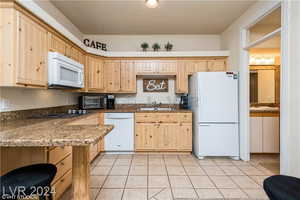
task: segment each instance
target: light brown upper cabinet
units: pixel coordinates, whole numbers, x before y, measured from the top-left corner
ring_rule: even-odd
[[[186,60],[188,61],[184,61],[186,70],[188,75],[191,75],[197,72],[204,72],[208,70],[207,68],[208,66],[208,61],[206,60]]]
[[[162,75],[176,75],[177,69],[177,61],[171,60],[159,60],[161,61],[157,61],[157,65],[155,66],[157,66],[156,71],[157,69],[156,73]]]
[[[79,49],[80,48],[74,46],[70,43],[66,42],[62,39],[56,35],[52,33],[48,33],[49,47],[49,51],[57,52],[78,62],[82,64],[84,64],[84,62],[85,60],[83,51]]]
[[[135,66],[137,75],[143,75],[152,74],[156,73],[157,69],[157,61],[151,60],[136,60],[135,62]]]
[[[87,86],[88,90],[96,90],[102,92],[104,92],[105,89],[104,84],[104,62],[101,58],[93,57],[95,56],[90,56],[88,57],[87,58],[87,64],[86,66],[88,70],[88,77]]]
[[[120,82],[121,92],[128,93],[136,93],[136,75],[134,61],[129,60],[127,61],[121,61],[121,68],[120,72],[121,74],[120,76],[121,80]]]
[[[121,67],[120,69],[121,63],[119,60],[105,60],[104,63],[104,68],[105,86],[105,91],[108,93],[116,93],[121,91],[120,80],[120,73]]]
[[[52,33],[48,33],[49,43],[49,50],[55,52],[57,52],[63,55],[66,55],[66,43],[61,38],[57,36]]]
[[[226,71],[226,60],[211,60],[209,61],[208,62],[208,71]]]
[[[188,93],[188,77],[189,69],[187,65],[185,64],[188,62],[184,61],[178,61],[177,69],[176,82],[176,93]]]
[[[136,93],[136,73],[135,68],[134,61],[130,60],[105,60],[104,63],[105,85],[105,92],[110,93]]]
[[[84,57],[85,57],[82,51],[80,50],[76,47],[72,46],[71,49],[70,54],[70,58],[82,64],[85,64],[84,59],[85,61]]]
[[[177,67],[177,61],[175,60],[136,60],[135,62],[135,66],[137,75],[153,75],[157,74],[162,75],[176,75]]]
[[[17,64],[16,70],[17,74],[16,83],[19,84],[37,86],[46,86],[47,84],[47,31],[41,26],[33,21],[25,15],[19,12],[18,19],[18,38],[19,38],[17,46]]]

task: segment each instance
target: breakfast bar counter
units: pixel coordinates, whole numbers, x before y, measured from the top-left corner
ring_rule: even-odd
[[[97,143],[100,140],[113,129],[113,125],[102,125],[97,122],[89,124],[84,123],[84,120],[93,117],[93,115],[97,115],[97,113],[91,113],[93,114],[84,115],[79,117],[69,118],[41,119],[32,119],[17,121],[12,122],[14,123],[1,123],[0,136],[0,147],[29,147],[72,146],[73,151],[72,166],[74,200],[89,200],[89,186],[90,168],[89,149],[90,145]]]

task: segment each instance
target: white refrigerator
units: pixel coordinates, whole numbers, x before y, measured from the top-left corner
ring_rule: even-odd
[[[238,72],[199,72],[190,77],[189,82],[189,104],[193,112],[193,152],[199,159],[203,159],[206,156],[228,156],[234,159],[239,159],[239,116],[238,111],[239,107],[238,98]]]

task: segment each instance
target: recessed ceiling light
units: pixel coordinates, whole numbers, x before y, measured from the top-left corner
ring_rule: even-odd
[[[146,0],[146,6],[150,8],[156,8],[158,6],[159,0]]]

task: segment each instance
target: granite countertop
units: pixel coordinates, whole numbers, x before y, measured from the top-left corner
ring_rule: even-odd
[[[145,105],[139,104],[122,104],[120,105],[116,105],[118,106],[114,109],[98,109],[93,111],[93,112],[95,111],[107,113],[111,113],[116,112],[114,113],[120,112],[120,113],[124,112],[141,113],[190,113],[193,111],[186,109],[180,109],[177,104],[175,107],[174,105],[170,106],[166,105],[162,106],[159,107],[166,108],[172,107],[172,110],[142,110],[139,108],[151,108],[151,105],[143,104]]]
[[[252,106],[254,107],[250,107],[250,113],[280,113],[280,111],[279,107],[262,106]]]
[[[84,125],[79,123],[75,125],[71,123],[77,120],[81,120],[87,117],[91,117],[93,115],[97,115],[97,113],[90,113],[92,114],[83,115],[78,117],[70,118],[56,118],[52,119],[48,118],[40,119],[29,119],[17,120],[6,122],[1,123],[0,132],[0,146],[10,147],[33,146],[84,146],[97,143],[101,139],[113,129],[113,125],[104,125],[96,124]]]

